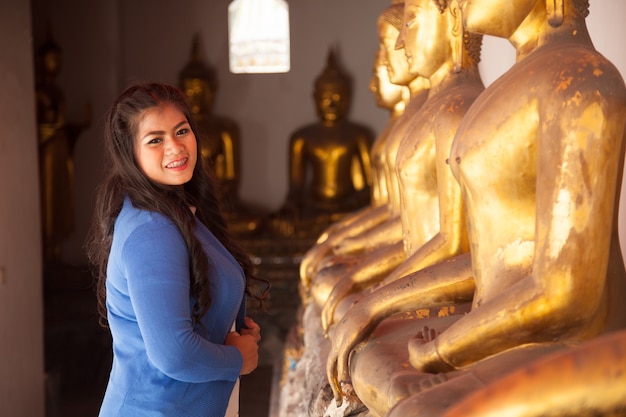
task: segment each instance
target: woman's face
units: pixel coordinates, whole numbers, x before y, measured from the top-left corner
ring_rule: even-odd
[[[196,138],[185,115],[173,104],[167,104],[151,108],[145,111],[138,124],[135,140],[135,155],[138,165],[147,177],[156,182],[165,185],[181,185],[187,183],[192,177],[197,159],[197,149]]]

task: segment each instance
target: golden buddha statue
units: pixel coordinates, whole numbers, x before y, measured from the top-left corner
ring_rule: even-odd
[[[477,417],[503,415],[510,417],[538,417],[550,415],[569,416],[593,416],[616,417],[623,416],[626,409],[626,329],[604,335],[570,348],[557,351],[513,370],[505,376],[472,393],[445,412],[444,417]],[[534,401],[541,398],[550,401]]]
[[[319,121],[296,130],[290,137],[289,154],[289,190],[283,207],[272,218],[272,228],[277,234],[285,236],[308,237],[317,237],[330,223],[369,204],[371,179],[369,153],[374,139],[370,129],[347,119],[351,101],[351,86],[349,77],[341,71],[336,60],[335,53],[332,48],[328,53],[327,64],[321,75],[315,80],[313,97],[315,102]]]
[[[507,374],[513,367],[626,326],[626,308],[621,301],[626,290],[626,275],[618,238],[618,204],[622,176],[626,127],[626,85],[616,68],[594,49],[584,21],[589,9],[586,0],[530,0],[518,1],[460,1],[465,30],[509,39],[517,51],[516,63],[477,98],[459,126],[449,157],[450,166],[461,187],[465,201],[471,252],[428,267],[376,289],[361,299],[332,330],[333,346],[326,369],[337,399],[341,401],[341,384],[350,381],[359,397],[377,416],[438,416],[472,392]],[[457,308],[468,313],[401,321],[401,314],[437,307]],[[428,7],[432,0],[410,0],[406,2],[407,24]],[[551,393],[531,399],[549,408]],[[591,394],[608,402],[613,401],[600,388]]]
[[[52,262],[62,261],[61,247],[64,240],[71,236],[74,230],[74,170],[73,151],[80,132],[89,125],[90,114],[88,106],[86,110],[86,121],[81,124],[71,124],[66,121],[66,106],[65,95],[56,82],[62,63],[62,50],[53,38],[50,24],[48,23],[46,39],[36,52],[36,68],[37,82],[35,87],[39,153],[43,252],[45,261]]]
[[[390,80],[387,66],[385,62],[386,58],[385,51],[380,47],[374,61],[374,73],[371,78],[369,86],[369,90],[374,96],[377,106],[390,111],[390,116],[388,122],[377,138],[372,146],[370,154],[372,177],[371,207],[378,207],[387,204],[389,200],[385,166],[386,161],[385,156],[386,147],[390,133],[393,129],[398,119],[403,113],[410,98],[410,91],[407,86],[393,84]]]
[[[410,63],[410,71],[429,79],[430,87],[428,98],[411,122],[410,132],[401,142],[397,151],[396,162],[401,200],[400,216],[403,235],[402,248],[404,255],[396,268],[386,274],[354,274],[350,271],[342,277],[333,288],[324,305],[322,313],[322,325],[326,330],[344,313],[347,306],[336,312],[338,305],[350,294],[368,292],[370,287],[383,281],[390,282],[408,274],[457,255],[468,252],[469,248],[461,190],[450,169],[448,158],[456,130],[472,102],[484,89],[478,70],[481,40],[479,35],[463,34],[460,18],[453,8],[433,5],[433,11],[438,13],[428,17],[437,34],[418,29],[416,24],[412,25],[413,31],[402,34],[398,44],[404,45],[404,51]],[[425,36],[432,36],[427,43]],[[381,265],[380,260],[372,265]]]
[[[229,118],[217,115],[213,112],[217,88],[216,72],[202,61],[199,36],[195,35],[193,39],[189,63],[179,72],[179,86],[185,93],[190,103],[193,116],[201,132],[200,143],[202,157],[213,169],[219,182],[222,195],[222,202],[229,229],[234,233],[241,236],[251,235],[259,231],[262,225],[263,214],[261,210],[243,202],[239,197],[238,192],[241,174],[240,163],[240,129],[236,122]]]
[[[339,278],[345,274],[382,275],[391,271],[404,259],[404,252],[402,248],[402,229],[400,221],[400,209],[399,183],[395,169],[395,160],[400,141],[410,130],[413,119],[422,106],[428,94],[429,88],[429,80],[409,72],[408,62],[402,49],[396,49],[396,43],[402,22],[403,3],[394,2],[378,18],[379,45],[390,80],[393,84],[407,86],[410,94],[409,101],[404,112],[394,123],[388,134],[381,162],[384,172],[388,195],[386,204],[376,207],[372,211],[373,216],[367,218],[356,227],[341,229],[311,248],[303,259],[300,270],[302,286],[310,290],[311,296],[318,305],[322,306]]]

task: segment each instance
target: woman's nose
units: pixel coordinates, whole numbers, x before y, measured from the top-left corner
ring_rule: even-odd
[[[184,148],[184,145],[175,138],[167,138],[166,141],[166,153],[170,155],[176,155],[180,153]]]

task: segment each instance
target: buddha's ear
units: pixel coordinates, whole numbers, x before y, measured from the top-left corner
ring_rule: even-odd
[[[548,21],[551,26],[556,28],[560,26],[563,22],[564,16],[564,0],[546,0],[546,8]]]
[[[451,28],[453,40],[452,51],[452,56],[454,64],[454,72],[460,72],[463,65],[464,31],[461,14],[461,11],[457,0],[451,0],[448,4],[449,9],[452,19],[452,28]]]

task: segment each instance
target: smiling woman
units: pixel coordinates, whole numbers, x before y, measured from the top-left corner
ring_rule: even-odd
[[[239,376],[251,373],[257,366],[260,328],[246,313],[246,295],[250,294],[249,283],[254,277],[250,260],[230,236],[219,207],[214,175],[198,157],[195,125],[184,92],[166,84],[150,83],[131,86],[121,94],[110,110],[104,134],[108,175],[100,187],[88,249],[89,256],[96,270],[99,312],[110,329],[113,341],[113,365],[100,413],[101,417],[136,414],[146,415],[237,416],[239,405]]]

